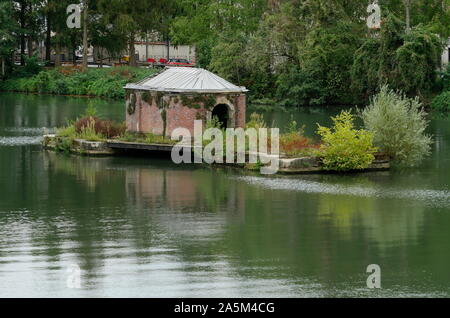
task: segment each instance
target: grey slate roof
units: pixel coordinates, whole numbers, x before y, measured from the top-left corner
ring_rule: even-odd
[[[125,89],[133,89],[148,90],[164,92],[174,92],[213,93],[240,93],[249,91],[244,87],[239,87],[212,73],[204,69],[199,68],[181,67],[167,67],[164,71],[152,77],[143,80],[137,83],[126,85]]]

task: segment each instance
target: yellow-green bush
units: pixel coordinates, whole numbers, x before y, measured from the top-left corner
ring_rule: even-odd
[[[324,170],[342,171],[359,170],[368,168],[375,158],[374,153],[378,150],[373,145],[373,134],[365,130],[358,130],[354,128],[354,117],[350,112],[344,111],[341,114],[333,118],[334,127],[330,128],[319,126],[318,133],[322,138],[321,155]]]

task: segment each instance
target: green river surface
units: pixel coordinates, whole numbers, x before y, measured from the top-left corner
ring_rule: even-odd
[[[80,116],[89,104],[95,105],[102,116],[118,120],[124,120],[124,103],[120,101],[1,93],[0,98],[0,297],[448,297],[450,291],[450,118],[431,119],[430,132],[434,137],[433,154],[417,169],[347,175],[261,176],[236,170],[196,165],[175,165],[169,159],[142,157],[86,158],[43,151],[40,146],[41,135]],[[316,109],[293,111],[295,119],[313,133],[317,122],[325,126],[339,109]],[[262,111],[270,124],[284,126],[292,116],[284,111],[252,108],[248,111]],[[378,264],[381,268],[381,289],[367,289],[368,264]],[[68,288],[67,283],[73,264],[81,268],[81,289]]]

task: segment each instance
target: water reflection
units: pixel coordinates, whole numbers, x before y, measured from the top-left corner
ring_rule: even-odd
[[[188,277],[188,286],[204,286],[190,291],[195,295],[210,287],[217,275],[221,277],[216,283],[235,292],[236,285],[225,283],[251,279],[250,287],[276,279],[282,295],[298,296],[301,290],[309,296],[320,296],[346,294],[355,295],[353,289],[366,281],[360,270],[381,256],[390,259],[389,266],[397,268],[407,255],[392,255],[392,249],[401,246],[414,246],[423,233],[426,206],[373,195],[359,195],[381,186],[380,181],[389,178],[389,174],[376,174],[373,178],[360,176],[356,180],[339,182],[333,177],[281,178],[241,177],[234,172],[220,169],[179,167],[163,161],[143,159],[115,158],[92,159],[76,157],[67,157],[48,152],[43,155],[46,169],[54,176],[68,176],[74,186],[70,197],[76,197],[80,204],[74,204],[74,211],[63,210],[64,220],[60,224],[67,239],[79,245],[75,250],[93,290],[98,290],[100,282],[108,281],[118,263],[138,271],[166,274],[178,277],[177,286]],[[55,236],[47,237],[51,243],[50,251],[68,242]],[[84,204],[85,200],[96,204],[95,210]],[[327,191],[326,188],[341,188],[340,192]],[[76,195],[78,187],[89,190]],[[360,190],[355,191],[350,184],[356,184]],[[53,232],[56,224],[44,231]],[[347,277],[353,277],[349,286]],[[365,292],[359,289],[357,295]]]
[[[449,181],[450,127],[447,120],[433,120],[430,130],[436,137],[435,151],[420,169],[347,176],[303,176],[267,178],[225,169],[196,166],[177,166],[166,160],[143,158],[86,158],[43,152],[34,140],[45,127],[54,127],[78,116],[86,108],[86,103],[60,98],[15,95],[18,97],[0,98],[0,140],[9,140],[0,145],[0,296],[46,296],[83,297],[90,296],[183,297],[212,296],[216,297],[397,296],[448,296],[450,283],[450,255],[448,251],[450,216]],[[370,291],[365,288],[367,264],[380,264],[382,271],[382,291]],[[67,269],[70,264],[79,264],[83,272],[81,291],[66,288]],[[295,112],[300,123],[328,120],[328,112]],[[289,120],[290,114],[272,113],[276,121]],[[107,104],[100,107],[114,116],[116,108]],[[118,115],[123,110],[121,103],[117,108]]]

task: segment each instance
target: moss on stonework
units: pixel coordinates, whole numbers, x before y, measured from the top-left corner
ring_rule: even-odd
[[[212,94],[204,94],[196,93],[192,95],[181,95],[181,99],[183,106],[190,108],[199,109],[203,106],[205,109],[209,110],[213,109],[216,104],[216,95]]]
[[[164,108],[161,112],[161,117],[163,121],[163,135],[164,137],[166,133],[167,117],[167,113],[165,109]]]
[[[143,92],[141,96],[142,96],[142,100],[149,104],[150,105],[152,104],[153,100],[153,98],[149,92],[145,91],[146,92]]]
[[[213,109],[216,103],[216,97],[212,95],[207,95],[209,96],[205,96],[206,99],[204,103],[206,109],[211,110]]]
[[[196,120],[203,120],[204,122],[205,118],[205,117],[202,113],[198,112],[196,114]]]
[[[161,109],[164,108],[165,108],[164,93],[160,92],[157,92],[156,95],[156,101],[157,107]]]
[[[136,94],[132,93],[130,93],[130,95],[128,103],[127,111],[130,116],[134,114],[136,109]]]

